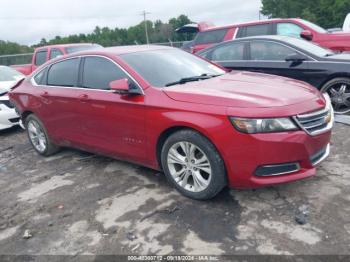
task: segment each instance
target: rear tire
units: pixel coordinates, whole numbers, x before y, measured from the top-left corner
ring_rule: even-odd
[[[60,148],[53,143],[50,139],[47,131],[44,125],[40,119],[33,114],[28,115],[25,120],[25,125],[27,133],[29,140],[31,143],[36,152],[44,156],[49,156],[57,152]]]
[[[335,78],[329,81],[321,87],[321,92],[326,93],[330,96],[332,103],[333,108],[335,113],[338,114],[349,114],[350,112],[350,78],[349,78],[343,77],[345,78]]]
[[[162,167],[167,178],[176,189],[184,195],[190,198],[198,200],[204,200],[212,198],[218,194],[227,184],[226,173],[224,163],[216,148],[206,137],[195,131],[187,129],[175,132],[166,140],[162,148],[161,157]]]

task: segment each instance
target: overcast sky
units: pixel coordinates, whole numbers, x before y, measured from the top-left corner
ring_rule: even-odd
[[[187,15],[191,19],[197,22],[204,21],[208,21],[212,22],[216,25],[223,25],[241,21],[257,20],[262,0],[171,0],[66,0],[0,0],[0,40],[14,41],[23,44],[34,44],[39,42],[41,38],[51,39],[57,35],[64,36],[71,34],[92,32],[96,25],[103,27],[107,26],[112,28],[117,27],[123,28],[138,24],[143,19],[140,13],[144,10],[151,13],[146,18],[153,21],[159,19],[166,21],[170,18],[183,14]]]

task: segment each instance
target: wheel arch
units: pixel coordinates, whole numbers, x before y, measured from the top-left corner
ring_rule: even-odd
[[[337,78],[349,78],[350,81],[350,71],[349,73],[343,72],[338,72],[330,75],[320,84],[319,89],[320,90],[330,81]]]

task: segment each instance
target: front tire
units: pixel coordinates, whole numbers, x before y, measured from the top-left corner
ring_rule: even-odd
[[[321,92],[326,93],[330,96],[332,103],[332,105],[336,114],[348,114],[350,111],[350,78],[335,78],[323,85],[322,89],[321,87]]]
[[[164,143],[161,153],[161,161],[164,172],[167,178],[174,187],[184,195],[190,198],[198,200],[204,200],[212,198],[218,194],[225,186],[227,184],[225,167],[223,161],[215,147],[209,140],[197,132],[195,131],[186,129],[174,133]]]
[[[40,119],[33,114],[30,114],[25,120],[25,125],[27,132],[28,137],[32,145],[38,154],[45,156],[49,156],[55,153],[59,150],[59,147],[54,144],[50,139],[48,135],[47,131],[44,126]]]

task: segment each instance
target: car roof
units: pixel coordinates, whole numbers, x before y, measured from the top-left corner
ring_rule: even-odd
[[[42,46],[35,49],[38,50],[48,48],[64,48],[68,47],[85,46],[97,45],[99,44],[89,43],[73,43],[69,44],[58,44]]]
[[[201,31],[202,32],[213,31],[211,30],[226,29],[236,27],[238,27],[252,25],[264,24],[274,22],[283,22],[300,21],[300,19],[296,18],[275,18],[273,19],[269,19],[253,21],[248,22],[238,23],[228,25],[220,26],[215,26],[207,28]]]

